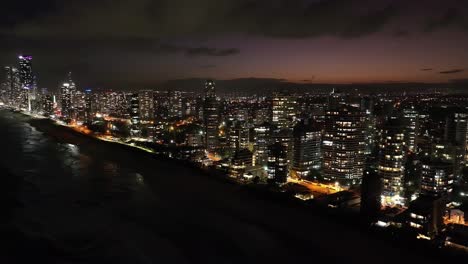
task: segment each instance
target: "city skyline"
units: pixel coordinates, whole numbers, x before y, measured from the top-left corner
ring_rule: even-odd
[[[293,197],[312,213],[314,208],[328,208],[343,213],[349,210],[350,215],[340,217],[378,229],[379,233],[398,232],[400,242],[427,240],[433,245],[443,242],[444,249],[467,248],[466,220],[468,184],[468,95],[437,92],[411,93],[401,90],[397,93],[351,93],[335,89],[328,93],[273,91],[267,95],[222,95],[217,92],[217,80],[205,80],[202,94],[170,90],[163,91],[145,90],[130,92],[86,89],[84,92],[77,88],[71,73],[65,75],[58,97],[46,89],[37,89],[32,55],[18,57],[19,69],[9,65],[4,68],[6,75],[0,86],[0,120],[14,120],[18,122],[29,122],[53,141],[57,133],[70,133],[66,138],[78,136],[94,142],[102,141],[123,147],[122,151],[146,152],[150,157],[178,161],[188,166],[191,173],[204,172],[208,177],[218,177],[252,190],[260,190],[289,199]],[[83,143],[66,144],[74,155],[80,153]],[[138,160],[127,159],[120,165],[131,166],[138,164]],[[147,178],[136,173],[136,181],[142,185]],[[82,158],[78,163],[85,167],[89,158]],[[73,177],[86,173],[77,168]],[[24,143],[28,146],[37,141],[33,139]],[[452,236],[461,231],[461,239]],[[95,171],[91,177],[99,177],[100,173]],[[64,132],[52,132],[56,128]]]
[[[440,83],[466,82],[468,78],[468,53],[464,47],[468,46],[467,22],[463,14],[468,5],[462,1],[410,1],[355,1],[351,4],[345,1],[334,0],[284,1],[206,1],[189,4],[182,1],[140,1],[127,2],[104,2],[71,1],[65,5],[56,1],[46,1],[40,4],[33,1],[26,1],[29,8],[27,13],[17,3],[8,3],[0,23],[0,34],[5,41],[1,44],[0,62],[4,65],[12,64],[19,54],[33,54],[38,66],[34,68],[40,77],[38,86],[52,89],[58,86],[63,75],[70,71],[74,72],[79,85],[87,87],[146,89],[163,85],[167,80],[194,78],[228,80],[246,78],[285,80],[292,83],[329,83],[334,84],[407,82]]]
[[[137,263],[158,262],[195,263],[254,262],[291,263],[325,259],[330,263],[429,263],[458,262],[468,256],[468,61],[468,1],[464,0],[352,0],[101,0],[8,1],[0,12],[0,127],[0,141],[5,153],[0,161],[2,176],[0,198],[6,215],[0,221],[7,246],[0,252],[0,263],[27,263],[38,259],[52,263]]]

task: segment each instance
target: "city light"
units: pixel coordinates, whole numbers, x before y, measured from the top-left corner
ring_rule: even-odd
[[[428,263],[437,252],[449,263],[452,249],[468,250],[468,65],[468,38],[461,1],[444,2],[435,10],[432,3],[410,6],[404,1],[388,9],[385,4],[344,4],[339,1],[259,1],[255,4],[236,1],[211,6],[215,1],[198,1],[191,6],[178,3],[139,6],[139,2],[85,6],[77,2],[70,7],[50,11],[48,6],[24,5],[23,9],[8,11],[2,58],[4,62],[0,79],[0,121],[2,125],[2,146],[6,154],[1,165],[2,174],[14,174],[14,179],[4,179],[5,229],[12,230],[5,239],[13,245],[27,245],[13,251],[39,259],[45,253],[52,263],[78,258],[66,254],[77,253],[86,264],[88,255],[104,262],[109,260],[98,256],[101,251],[115,253],[115,259],[125,262],[138,262],[140,255],[152,262],[161,237],[177,247],[167,252],[195,262],[305,262],[322,258],[321,250],[333,260],[354,263],[369,258],[376,263],[392,259],[390,255],[420,254],[430,250],[431,255],[406,258]],[[39,235],[39,249],[16,233],[17,229]],[[9,227],[13,223],[34,223],[24,228]],[[18,50],[36,52],[17,55]],[[210,75],[219,79],[198,79]],[[233,261],[225,256],[240,256]]]

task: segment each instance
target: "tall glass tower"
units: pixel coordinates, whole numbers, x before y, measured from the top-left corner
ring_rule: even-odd
[[[28,108],[30,111],[30,103],[31,95],[35,96],[33,93],[35,89],[35,82],[32,70],[32,56],[26,55],[21,55],[18,57],[19,61],[19,77],[21,85],[21,89],[19,97],[19,107],[24,109]]]
[[[62,83],[60,90],[60,98],[62,117],[66,119],[71,118],[72,118],[73,112],[73,97],[76,90],[76,86],[71,77],[71,72],[70,72],[67,77],[66,81]]]
[[[218,144],[218,135],[219,117],[219,113],[218,104],[215,91],[215,82],[212,80],[207,80],[205,83],[204,97],[203,112],[204,125],[205,135],[205,145],[206,149],[211,150],[215,149]]]
[[[329,180],[338,181],[340,184],[349,185],[359,184],[363,175],[365,156],[364,157],[365,147],[365,116],[357,109],[340,104],[339,108],[327,111],[325,117],[325,122],[324,133],[322,139],[323,167],[323,175],[325,179]]]
[[[380,145],[378,167],[378,173],[382,180],[382,204],[391,206],[398,204],[402,205],[405,203],[404,198],[404,187],[405,165],[406,156],[405,145],[405,134],[404,125],[398,116],[391,116],[385,124],[382,133],[382,138]]]
[[[33,74],[32,71],[32,56],[26,55],[21,55],[17,58],[19,58],[19,70],[20,80],[23,88],[28,90],[33,88],[34,80]]]

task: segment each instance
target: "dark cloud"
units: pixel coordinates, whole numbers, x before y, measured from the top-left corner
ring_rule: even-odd
[[[398,8],[389,1],[378,3],[367,0],[348,1],[343,0],[305,1],[275,0],[228,0],[224,1],[206,0],[192,1],[178,0],[163,0],[105,1],[75,0],[60,1],[46,0],[42,6],[31,0],[21,5],[34,4],[29,15],[25,15],[22,8],[6,8],[0,15],[13,17],[0,23],[9,27],[3,27],[4,31],[17,35],[43,35],[62,36],[71,32],[77,36],[89,37],[102,36],[117,36],[155,38],[178,36],[229,33],[244,33],[277,37],[289,37],[298,38],[325,35],[334,35],[342,37],[357,37],[379,31],[385,24],[398,15]]]
[[[220,49],[205,47],[198,47],[196,48],[187,48],[185,52],[189,56],[228,56],[237,54],[241,51],[240,50],[235,48],[224,49]]]
[[[169,44],[162,44],[154,43],[151,49],[153,53],[170,53],[168,54],[177,53],[183,53],[189,57],[202,56],[212,56],[216,57],[236,55],[236,54],[240,53],[240,50],[236,48],[229,48],[225,49],[209,47],[187,47]]]
[[[468,9],[468,2],[464,1],[458,1],[459,4],[455,6],[450,6],[441,14],[434,17],[429,18],[426,23],[424,27],[424,31],[429,32],[444,28],[451,27],[461,28],[463,30],[468,30],[468,19],[467,15]]]
[[[203,36],[215,34],[240,33],[281,38],[302,38],[329,35],[347,38],[359,37],[381,31],[389,23],[396,22],[398,30],[394,34],[400,37],[409,35],[409,26],[407,22],[399,23],[401,16],[416,17],[423,16],[425,22],[423,26],[425,31],[433,31],[439,28],[453,26],[468,29],[468,5],[466,1],[448,0],[444,2],[442,12],[436,0],[417,0],[413,1],[391,0],[374,1],[370,0],[299,0],[295,1],[287,0],[200,0],[196,1],[176,0],[104,0],[100,1],[84,0],[69,0],[65,1],[53,0],[25,0],[21,1],[8,1],[0,12],[0,30],[13,36],[21,36],[98,37],[109,38],[113,37],[166,38],[182,36]]]
[[[452,74],[459,73],[464,71],[464,69],[451,69],[453,70],[441,71],[438,73],[442,74]]]
[[[62,40],[56,37],[44,39],[29,37],[21,37],[8,42],[0,42],[0,48],[7,49],[26,49],[31,49],[42,52],[55,52],[66,51],[67,53],[71,51],[82,51],[81,47],[91,47],[95,50],[120,51],[126,51],[130,50],[143,51],[155,54],[171,54],[182,53],[188,56],[226,56],[238,54],[240,50],[236,48],[231,48],[197,47],[192,47],[184,45],[180,45],[164,42],[157,39],[152,39],[137,37],[131,37],[127,38],[119,37],[111,37],[105,38],[99,37],[82,39],[69,37],[67,45],[64,45]]]
[[[206,69],[212,68],[214,68],[217,66],[213,64],[204,64],[206,65],[201,65],[198,67]]]
[[[23,23],[24,21],[28,21],[36,19],[50,15],[54,15],[58,10],[55,1],[46,0],[42,1],[7,1],[2,4],[2,8],[0,11],[0,29],[4,29],[10,27]]]
[[[419,70],[423,71],[431,71],[434,69],[432,68],[424,68]]]
[[[354,21],[340,33],[341,36],[346,37],[357,37],[377,32],[382,29],[384,25],[388,23],[390,20],[398,15],[398,10],[392,5],[390,5],[380,10],[376,10],[362,16]]]
[[[409,31],[400,29],[398,30],[396,30],[394,34],[394,36],[399,37],[408,37],[410,35]]]

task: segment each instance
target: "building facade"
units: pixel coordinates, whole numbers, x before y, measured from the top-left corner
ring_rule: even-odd
[[[286,148],[282,143],[281,145],[280,141],[268,146],[268,151],[267,174],[267,180],[271,183],[277,184],[281,184],[286,183],[288,175],[288,168],[287,153]]]
[[[347,185],[358,184],[363,176],[365,158],[364,154],[365,150],[365,116],[357,109],[346,106],[342,106],[335,110],[329,110],[325,113],[324,132],[322,139],[323,173],[323,177],[327,180],[337,181],[341,184]]]
[[[379,150],[378,167],[378,172],[379,176],[382,180],[382,204],[392,206],[398,204],[402,205],[405,203],[404,198],[404,187],[405,165],[406,159],[404,126],[400,117],[391,116],[386,122],[383,129]]]
[[[296,99],[294,96],[286,95],[281,93],[277,93],[272,99],[272,124],[276,126],[281,129],[291,127],[293,126],[296,119]]]
[[[205,146],[207,150],[211,151],[215,149],[218,145],[218,137],[219,117],[219,113],[218,102],[216,97],[215,86],[215,82],[212,80],[206,80],[205,84],[203,108],[204,133],[205,135]]]
[[[426,159],[421,160],[421,194],[431,196],[440,197],[444,197],[449,198],[453,190],[454,175],[453,171],[453,167],[451,163],[440,161],[442,160]]]
[[[294,129],[294,145],[293,149],[292,172],[291,174],[296,178],[308,178],[314,171],[318,172],[321,168],[321,130],[313,126],[308,124],[300,123]]]

